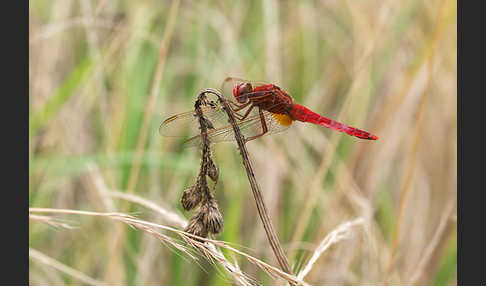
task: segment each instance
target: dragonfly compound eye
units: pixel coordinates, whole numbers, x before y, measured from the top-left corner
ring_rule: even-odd
[[[244,95],[253,91],[253,89],[251,83],[247,82],[245,82],[236,85],[233,90],[233,94],[235,98],[236,98],[238,102],[244,102],[247,100],[247,96]]]

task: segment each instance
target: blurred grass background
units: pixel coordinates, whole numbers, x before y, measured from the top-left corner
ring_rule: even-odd
[[[226,76],[274,82],[290,93],[296,101],[323,115],[376,134],[379,141],[365,141],[320,127],[297,123],[287,131],[250,142],[248,146],[270,214],[294,271],[299,271],[322,239],[339,224],[357,217],[365,218],[365,226],[351,237],[331,247],[317,262],[305,280],[313,285],[380,285],[386,277],[390,285],[457,285],[456,211],[457,177],[457,8],[455,0],[417,1],[180,1],[107,1],[29,0],[29,155],[30,161],[29,206],[98,211],[124,210],[122,201],[101,197],[100,189],[128,191],[190,218],[182,209],[179,200],[183,190],[194,183],[200,160],[196,149],[179,149],[179,142],[162,137],[157,132],[159,124],[169,115],[191,110],[198,91],[208,87],[219,88]],[[98,218],[72,218],[78,227],[72,230],[57,229],[38,223],[30,223],[30,247],[90,276],[113,285],[227,285],[232,281],[221,268],[200,260],[199,265],[179,252],[168,248],[152,237],[124,226],[121,250],[114,255],[113,245],[121,226]],[[214,144],[214,154],[221,173],[216,195],[225,222],[223,232],[215,238],[244,247],[244,251],[277,266],[260,221],[235,143]],[[30,285],[83,285],[79,281],[44,265],[30,261]],[[283,285],[240,257],[235,257],[241,269],[266,285]],[[134,205],[127,210],[147,220],[164,224],[163,217]],[[143,137],[145,114],[147,118],[146,141]]]

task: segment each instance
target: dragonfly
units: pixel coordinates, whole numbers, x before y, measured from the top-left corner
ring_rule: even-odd
[[[295,102],[289,94],[277,85],[265,82],[261,82],[229,77],[224,80],[221,88],[224,96],[232,111],[239,127],[247,142],[258,138],[262,136],[284,131],[296,121],[310,123],[326,127],[361,139],[378,140],[377,136],[368,132],[322,116]],[[192,127],[192,132],[190,136],[182,145],[187,146],[196,146],[201,144],[201,135],[199,129],[199,123],[195,111],[190,111],[170,116],[164,120],[159,127],[159,133],[165,137],[181,136],[181,131],[186,124]],[[211,122],[212,128],[208,129],[207,136],[212,143],[235,140],[232,125],[228,123],[227,115],[220,104],[213,101],[202,107],[203,115]]]

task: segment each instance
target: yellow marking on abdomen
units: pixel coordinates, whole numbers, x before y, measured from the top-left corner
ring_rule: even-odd
[[[280,124],[284,126],[289,126],[291,125],[293,120],[286,114],[279,114],[273,113],[272,115],[276,121]]]

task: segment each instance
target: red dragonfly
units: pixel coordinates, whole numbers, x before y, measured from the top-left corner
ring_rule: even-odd
[[[322,116],[299,104],[293,102],[292,97],[279,87],[273,84],[262,82],[257,82],[229,77],[222,84],[223,93],[234,113],[240,129],[248,142],[267,134],[271,134],[285,130],[295,121],[308,122],[336,130],[362,139],[377,140],[377,136],[366,131],[355,128]],[[163,121],[159,128],[159,133],[164,136],[181,136],[180,132],[185,124],[191,125],[194,133],[184,144],[190,146],[199,145],[201,141],[197,118],[194,111],[191,111],[171,116]],[[213,123],[213,129],[208,130],[207,134],[211,142],[231,141],[235,140],[233,136],[233,129],[227,120],[226,114],[220,105],[213,103],[203,107],[203,115]],[[233,99],[228,94],[232,94]]]

